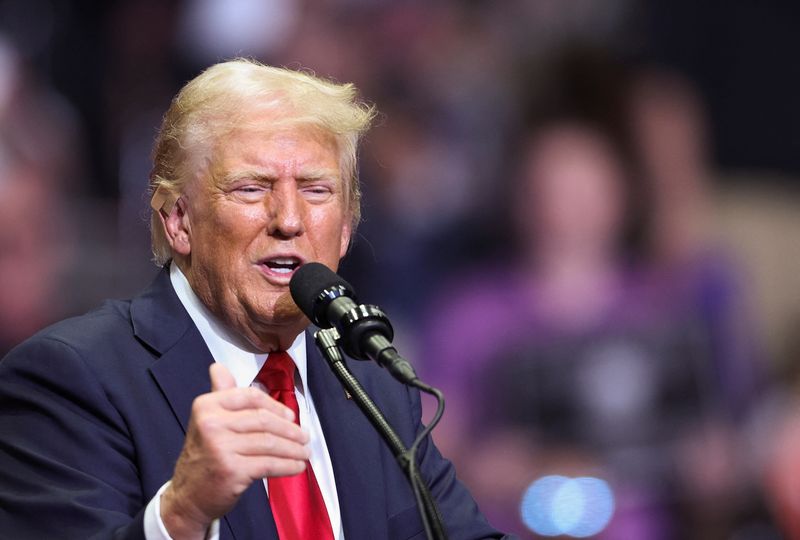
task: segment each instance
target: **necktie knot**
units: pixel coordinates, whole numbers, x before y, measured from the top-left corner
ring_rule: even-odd
[[[284,351],[270,353],[267,359],[256,378],[269,392],[294,391],[294,375],[296,367],[291,357]]]

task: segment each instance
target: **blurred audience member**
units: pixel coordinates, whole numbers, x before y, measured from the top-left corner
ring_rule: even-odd
[[[386,119],[386,126],[378,126],[366,147],[375,165],[365,165],[363,171],[369,216],[359,229],[359,235],[346,266],[357,265],[362,270],[355,279],[364,298],[380,298],[381,305],[391,313],[395,323],[411,323],[421,308],[420,303],[430,296],[454,263],[463,244],[452,230],[470,203],[470,194],[462,184],[469,173],[469,163],[463,149],[431,131],[425,123],[400,111]],[[419,275],[426,275],[426,280],[420,280]]]
[[[514,221],[520,243],[515,255],[507,254],[498,264],[480,270],[442,298],[444,309],[433,316],[431,344],[425,348],[431,380],[444,388],[452,411],[440,427],[441,438],[478,494],[490,515],[521,533],[517,510],[524,487],[548,467],[539,447],[541,442],[527,433],[527,427],[514,425],[509,416],[498,423],[498,400],[511,389],[490,386],[500,367],[512,365],[512,352],[542,340],[569,335],[582,335],[605,324],[611,317],[628,319],[634,310],[628,290],[632,285],[620,248],[625,211],[624,168],[610,141],[601,133],[574,121],[555,122],[524,142],[518,182],[511,188]],[[507,396],[518,400],[524,396]]]
[[[50,178],[44,176],[38,167],[18,161],[0,168],[0,277],[0,356],[42,327],[63,315],[63,295],[61,289],[63,274],[70,260],[69,236],[67,232],[63,204]]]
[[[449,290],[431,320],[432,333],[424,349],[430,380],[444,389],[451,407],[438,434],[490,518],[525,537],[519,513],[523,493],[532,482],[547,475],[592,476],[609,481],[616,497],[616,513],[598,538],[712,538],[721,532],[697,524],[685,505],[697,503],[695,494],[713,480],[714,495],[736,483],[740,473],[724,428],[720,426],[718,396],[720,385],[711,365],[709,343],[691,316],[678,316],[659,301],[662,291],[624,247],[632,202],[627,161],[606,132],[578,121],[551,122],[525,141],[517,183],[510,189],[518,249],[491,267],[479,269]],[[722,513],[731,510],[726,497],[714,501]],[[529,528],[537,529],[530,516],[523,516]],[[688,455],[706,466],[700,472]]]
[[[59,189],[74,188],[81,173],[81,157],[84,150],[81,144],[83,139],[75,113],[69,103],[47,85],[40,82],[12,45],[4,40],[0,33],[0,165],[21,160],[35,165]]]
[[[73,246],[64,200],[65,194],[74,186],[79,168],[79,139],[71,110],[58,95],[36,82],[12,47],[0,41],[0,356],[44,325],[64,315],[62,280],[71,260]]]
[[[635,81],[631,95],[632,139],[636,144],[642,175],[650,189],[649,228],[649,260],[664,302],[680,316],[696,317],[711,346],[713,365],[720,382],[722,406],[738,420],[745,414],[757,396],[761,379],[753,328],[742,279],[734,260],[713,235],[715,214],[712,202],[712,172],[705,114],[700,98],[689,82],[674,74],[652,71],[642,75]]]
[[[710,367],[715,384],[711,398],[716,420],[685,445],[682,452],[684,479],[690,487],[687,509],[699,527],[721,526],[734,510],[743,516],[761,504],[753,489],[750,462],[743,440],[745,427],[759,400],[764,398],[766,363],[758,346],[742,274],[734,258],[716,236],[713,176],[708,129],[702,100],[690,83],[677,74],[664,71],[646,71],[633,82],[630,102],[632,135],[639,159],[640,171],[650,191],[648,258],[654,289],[661,293],[656,303],[674,316],[694,321],[697,333],[708,342]]]
[[[763,478],[770,505],[788,540],[800,540],[800,463],[797,458],[800,453],[800,398],[795,387],[793,392],[779,396],[775,399],[777,403],[765,415],[765,425],[759,434],[763,437],[761,446]],[[794,354],[795,370],[800,354]]]

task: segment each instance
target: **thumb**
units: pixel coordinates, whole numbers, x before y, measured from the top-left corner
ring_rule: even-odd
[[[212,392],[230,389],[236,387],[236,382],[229,370],[222,364],[218,362],[215,362],[210,365],[209,371],[211,382],[211,388]]]

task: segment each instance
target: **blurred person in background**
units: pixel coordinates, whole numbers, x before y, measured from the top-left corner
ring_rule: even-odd
[[[757,342],[742,269],[717,234],[716,212],[708,130],[703,102],[688,80],[665,70],[650,69],[642,72],[634,78],[630,94],[630,127],[641,176],[648,191],[648,231],[646,259],[665,308],[675,310],[677,316],[690,316],[695,318],[709,341],[714,369],[720,382],[722,404],[733,419],[741,420],[751,408],[763,383],[764,368]]]
[[[368,207],[372,210],[370,217],[364,222],[353,250],[353,264],[358,264],[362,270],[356,277],[361,294],[381,298],[382,305],[392,313],[394,324],[413,323],[423,301],[433,292],[448,273],[464,248],[465,238],[459,236],[455,224],[459,223],[471,194],[462,183],[469,172],[469,163],[461,147],[429,127],[430,122],[422,120],[402,109],[388,111],[385,125],[377,127],[367,146],[374,163],[365,166],[366,191],[369,197]],[[423,282],[419,278],[421,273],[427,277]]]
[[[64,202],[52,181],[36,165],[18,161],[0,165],[0,357],[43,326],[54,321],[66,311],[62,290],[67,269],[72,260],[74,248],[65,213]]]
[[[754,486],[761,479],[770,507],[788,538],[800,538],[800,510],[796,464],[800,440],[796,391],[789,384],[796,380],[797,350],[782,351],[773,344],[774,351],[786,357],[781,384],[768,384],[769,364],[760,343],[749,303],[751,293],[741,262],[733,254],[759,258],[747,267],[751,271],[765,265],[784,264],[791,268],[792,249],[780,250],[784,245],[775,235],[789,234],[796,221],[778,222],[777,228],[761,213],[773,211],[779,218],[785,206],[764,202],[764,195],[738,203],[749,206],[769,233],[763,236],[751,231],[766,251],[752,253],[752,239],[742,241],[742,245],[726,245],[718,235],[719,189],[715,186],[705,109],[696,89],[686,79],[665,70],[646,70],[632,86],[631,112],[632,125],[639,147],[642,171],[652,192],[650,259],[655,282],[662,292],[661,303],[676,313],[690,314],[708,338],[720,391],[717,401],[722,420],[695,440],[693,447],[686,447],[685,462],[692,467],[698,507],[706,509],[706,520],[715,517],[709,509],[737,502],[740,513],[760,512],[762,494]],[[734,477],[721,468],[720,450],[727,449],[727,459],[739,473]],[[747,213],[733,216],[744,223],[736,228],[740,234],[747,228]],[[776,279],[781,294],[791,294],[791,285]]]
[[[715,413],[712,421],[682,447],[684,481],[689,485],[686,509],[700,530],[730,527],[734,511],[746,520],[748,513],[757,513],[761,502],[755,487],[753,455],[749,454],[745,438],[748,423],[760,400],[766,396],[768,365],[759,344],[744,272],[719,235],[711,152],[705,108],[697,91],[690,82],[675,72],[651,68],[640,72],[632,81],[630,96],[630,126],[641,175],[649,192],[647,259],[655,302],[674,317],[690,320],[699,336],[708,343],[708,360],[715,384],[710,390]]]
[[[537,441],[500,414],[493,402],[513,389],[489,385],[493,370],[512,364],[511,350],[552,339],[589,334],[610,321],[635,319],[632,291],[634,276],[629,275],[621,245],[626,203],[624,163],[607,134],[583,122],[566,118],[553,121],[526,137],[520,146],[520,163],[508,194],[512,198],[513,234],[518,242],[517,252],[504,254],[494,265],[471,272],[474,276],[454,286],[443,296],[445,309],[433,314],[427,350],[436,361],[429,366],[431,380],[444,388],[453,412],[441,425],[442,442],[451,450],[480,497],[492,502],[487,511],[522,533],[517,510],[524,488],[548,466]],[[547,418],[545,430],[561,430],[559,418]],[[558,386],[547,391],[556,393],[568,391]],[[523,399],[514,393],[508,399]],[[531,387],[526,394],[538,394]]]
[[[596,476],[611,483],[617,511],[597,538],[723,538],[729,523],[699,524],[688,505],[697,503],[696,492],[730,495],[722,491],[738,481],[741,471],[734,467],[729,438],[714,438],[715,444],[697,444],[719,424],[721,385],[708,341],[693,319],[660,303],[664,292],[626,243],[634,205],[640,204],[631,187],[631,163],[608,130],[584,120],[567,117],[549,121],[522,140],[517,180],[509,186],[517,251],[500,256],[492,266],[479,268],[446,290],[431,318],[425,356],[436,359],[427,366],[432,383],[442,385],[452,407],[440,429],[441,444],[449,450],[490,517],[524,537],[518,508],[528,485],[545,475]],[[711,502],[712,514],[731,518],[731,505],[725,497]],[[526,527],[543,534],[531,516],[522,515]],[[692,461],[699,446],[705,459]],[[698,462],[708,470],[698,471]]]
[[[43,326],[65,315],[68,310],[66,295],[62,293],[76,249],[67,209],[67,197],[78,185],[81,160],[81,138],[72,110],[60,96],[38,81],[34,74],[12,46],[0,36],[0,356]]]
[[[770,505],[787,539],[794,540],[800,539],[800,463],[797,458],[800,453],[800,398],[795,387],[790,399],[784,399],[777,410],[770,411],[769,426],[766,432],[763,466],[763,482]],[[796,355],[794,361],[800,360],[800,355]]]
[[[374,11],[375,23],[365,35],[374,47],[361,47],[361,55],[351,61],[363,71],[371,64],[372,74],[368,81],[384,114],[365,143],[363,176],[368,196],[364,222],[345,268],[365,296],[381,299],[381,305],[391,313],[407,352],[419,344],[415,338],[423,305],[462,261],[475,259],[480,249],[475,223],[482,222],[502,196],[501,190],[485,190],[484,179],[497,173],[517,104],[511,91],[510,56],[498,36],[491,33],[484,17],[491,10],[464,7],[456,3],[394,2]]]
[[[0,33],[0,143],[3,147],[0,151],[1,162],[25,162],[36,167],[49,185],[60,193],[69,193],[69,189],[79,187],[83,169],[83,135],[73,107],[44,81],[40,80],[39,75],[13,45],[5,41]]]

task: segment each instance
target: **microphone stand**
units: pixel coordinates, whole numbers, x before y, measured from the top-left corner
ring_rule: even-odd
[[[376,430],[387,443],[401,468],[405,473],[417,498],[420,513],[428,540],[447,540],[439,512],[427,486],[419,473],[411,467],[411,462],[414,458],[368,394],[346,366],[339,345],[340,335],[335,328],[317,330],[314,336],[317,346],[328,362],[335,375]]]

